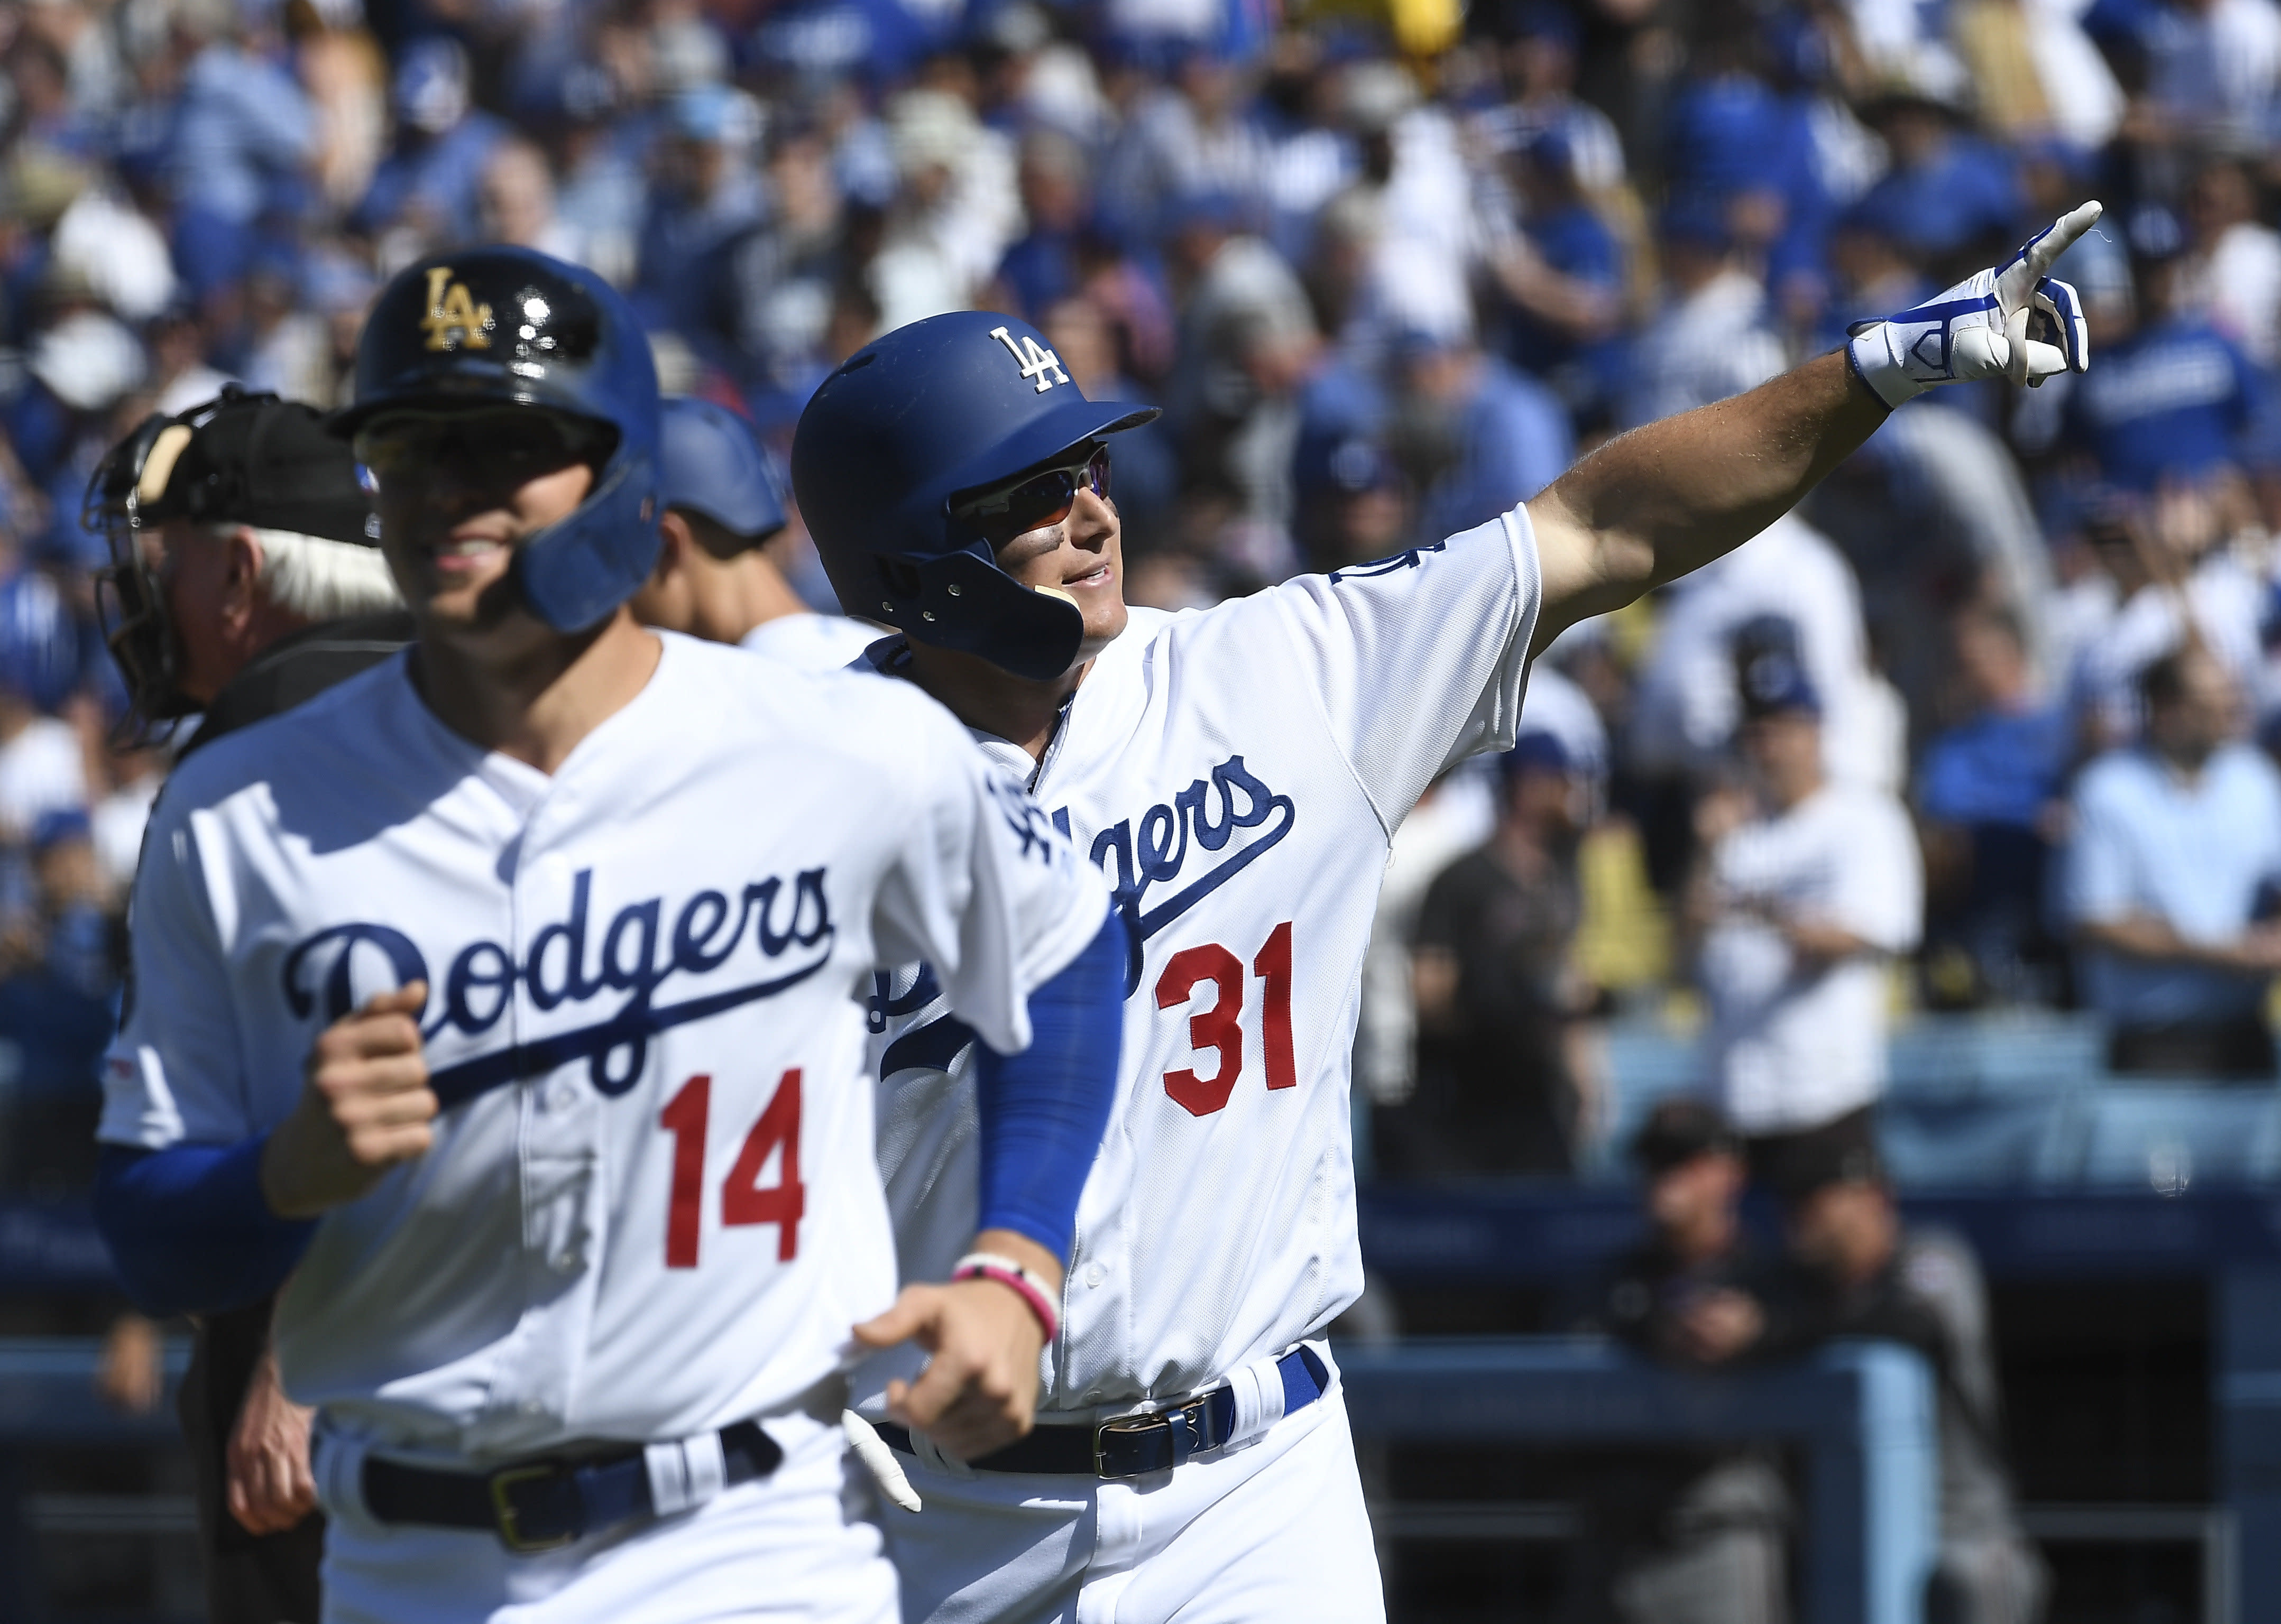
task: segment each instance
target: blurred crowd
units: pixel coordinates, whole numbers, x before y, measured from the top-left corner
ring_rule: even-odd
[[[2267,0],[7,0],[0,27],[0,1082],[21,1105],[83,1087],[117,985],[117,913],[164,752],[111,747],[124,699],[104,653],[82,491],[102,452],[151,411],[181,411],[230,380],[326,406],[341,402],[361,314],[389,273],[435,248],[504,239],[587,262],[627,289],[650,327],[666,386],[733,406],[780,449],[816,381],[878,331],[973,305],[1028,316],[1086,393],[1164,405],[1161,424],[1118,439],[1115,476],[1133,600],[1178,608],[1434,544],[1534,494],[1604,437],[1742,391],[1992,260],[2088,195],[2108,213],[2056,268],[2081,289],[2097,365],[2027,394],[1961,388],[1903,408],[1795,517],[1636,609],[1575,629],[1538,666],[1519,748],[1448,781],[1403,830],[1366,986],[1358,1058],[1386,1172],[1561,1172],[1605,1118],[1595,1023],[1687,988],[1720,1103],[1763,1155],[1872,1103],[1896,1006],[2087,1005],[2109,1020],[2117,1069],[2269,1078],[2266,983],[2281,959],[2281,781],[2261,746],[2281,743],[2281,4]],[[67,1151],[14,1134],[5,1180],[72,1180]],[[812,561],[797,584],[831,607]]]

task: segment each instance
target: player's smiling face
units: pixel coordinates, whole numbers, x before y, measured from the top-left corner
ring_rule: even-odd
[[[1018,536],[998,548],[995,556],[1001,568],[1025,586],[1056,590],[1073,599],[1085,618],[1085,637],[1078,659],[1080,663],[1093,659],[1124,630],[1128,617],[1123,592],[1120,522],[1114,503],[1080,484],[1066,517]]]
[[[508,576],[514,548],[530,536],[573,513],[594,485],[593,450],[574,428],[547,412],[512,408],[449,415],[402,414],[380,418],[358,437],[358,455],[374,474],[383,552],[406,600],[428,632],[478,631],[498,625],[523,609]]]

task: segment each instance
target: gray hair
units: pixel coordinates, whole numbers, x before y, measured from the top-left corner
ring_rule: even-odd
[[[381,612],[402,607],[402,599],[381,552],[375,547],[263,527],[228,525],[213,526],[213,533],[226,539],[242,527],[250,532],[261,547],[259,584],[272,605],[313,622]]]

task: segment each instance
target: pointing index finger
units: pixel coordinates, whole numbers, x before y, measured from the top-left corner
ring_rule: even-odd
[[[2092,199],[2061,216],[2049,232],[2035,244],[2030,253],[2030,265],[2035,277],[2040,277],[2056,259],[2103,215],[2103,204]]]

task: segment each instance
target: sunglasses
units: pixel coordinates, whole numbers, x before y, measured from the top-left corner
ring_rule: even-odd
[[[382,415],[357,432],[352,441],[355,458],[376,480],[409,479],[448,463],[471,469],[489,481],[514,485],[577,462],[595,460],[607,447],[612,431],[544,410],[512,409],[473,413],[397,413]]]
[[[994,548],[1002,546],[1018,537],[1064,520],[1071,511],[1078,490],[1087,489],[1104,502],[1110,497],[1110,457],[1107,445],[1093,447],[1082,460],[1035,473],[1011,485],[989,491],[958,503],[950,509],[953,519],[974,527]]]

